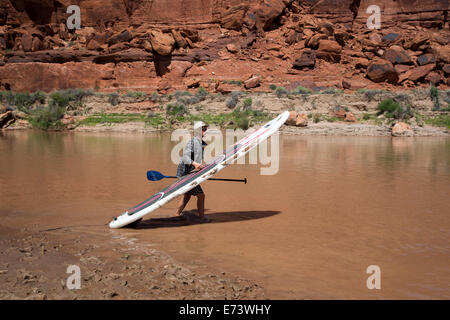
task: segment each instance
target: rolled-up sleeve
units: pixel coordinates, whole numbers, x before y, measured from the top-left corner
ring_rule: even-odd
[[[188,165],[192,163],[191,157],[193,142],[193,140],[190,140],[187,144],[184,149],[182,158],[181,159],[183,163]]]

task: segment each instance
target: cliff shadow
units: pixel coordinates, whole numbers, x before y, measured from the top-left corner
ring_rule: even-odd
[[[153,54],[153,58],[155,69],[157,76],[162,76],[169,72],[169,67],[171,63],[172,59],[172,55],[163,56],[155,52]]]

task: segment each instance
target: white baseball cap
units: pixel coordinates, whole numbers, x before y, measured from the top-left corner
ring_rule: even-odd
[[[202,121],[195,121],[194,124],[194,130],[196,130],[200,129],[204,127],[208,127],[208,125]]]

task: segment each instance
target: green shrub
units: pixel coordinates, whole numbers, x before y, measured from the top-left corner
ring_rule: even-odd
[[[228,84],[233,84],[238,86],[242,86],[242,81],[240,80],[224,80],[221,82]]]
[[[320,92],[320,94],[339,94],[343,93],[343,91],[335,88],[333,87],[329,88],[328,88]]]
[[[299,94],[305,94],[305,95],[313,93],[313,89],[312,91],[311,89],[300,86],[298,86],[298,87],[294,89],[291,93],[296,95]]]
[[[195,95],[197,97],[201,99],[202,100],[204,100],[209,94],[209,93],[206,89],[201,86],[200,86],[197,91]]]
[[[390,118],[407,120],[413,116],[413,113],[411,108],[410,105],[405,106],[407,107],[402,107],[398,102],[392,99],[386,99],[381,102],[380,102],[378,106],[379,114],[383,114],[385,113],[386,118]]]
[[[445,127],[448,129],[450,129],[450,115],[446,114],[448,115],[440,115],[426,119],[425,121],[426,123],[431,125]]]
[[[249,97],[247,98],[243,101],[243,109],[246,110],[251,108],[252,104],[252,98]]]
[[[41,104],[45,102],[46,95],[42,91],[38,91],[34,93],[27,93],[17,92],[15,93],[11,91],[4,91],[0,93],[0,102],[6,102],[7,106],[12,107],[17,107],[19,110],[28,114],[31,112],[31,107],[37,102],[41,103]]]
[[[438,110],[440,109],[439,96],[439,92],[438,88],[432,85],[430,89],[430,96],[434,104],[434,106],[433,110],[437,111]]]
[[[153,92],[151,95],[150,99],[152,102],[156,102],[159,101],[160,97],[158,93],[157,92]]]
[[[232,109],[236,106],[239,100],[239,97],[242,93],[239,91],[233,91],[226,101],[226,104],[227,108]]]
[[[313,119],[314,123],[317,123],[321,121],[321,116],[318,114],[314,114]]]
[[[53,129],[60,129],[64,126],[61,121],[64,115],[65,109],[54,104],[54,105],[43,106],[39,106],[37,109],[32,111],[31,116],[29,120],[33,128],[44,129],[44,130]]]
[[[284,87],[278,86],[275,90],[275,94],[280,98],[281,96],[289,94],[288,93],[288,92]]]
[[[372,116],[370,116],[372,115],[368,113],[364,113],[363,116],[363,120],[370,120]]]
[[[119,104],[119,94],[116,92],[112,93],[107,94],[108,98],[108,102],[113,106],[115,106]]]
[[[276,90],[277,86],[274,84],[270,84],[269,87],[269,89],[273,91]]]
[[[126,97],[139,99],[140,98],[144,98],[148,95],[146,93],[138,91],[128,91],[125,95]]]
[[[166,116],[175,117],[177,118],[187,116],[185,115],[189,115],[189,111],[184,104],[168,104],[166,107]]]
[[[387,91],[381,90],[363,89],[359,89],[358,88],[357,93],[364,94],[368,100],[369,101],[370,101],[374,100],[377,95],[380,95],[386,92]]]

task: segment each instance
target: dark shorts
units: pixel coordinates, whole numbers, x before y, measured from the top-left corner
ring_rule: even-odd
[[[200,185],[197,185],[197,186],[190,190],[191,191],[186,192],[187,195],[196,196],[200,194],[204,194],[204,193]]]
[[[179,177],[189,174],[193,167],[186,166],[183,164],[179,164],[177,169],[177,173],[176,176]],[[186,193],[185,194],[193,196],[196,196],[200,194],[204,194],[204,193],[200,185],[198,185]]]

